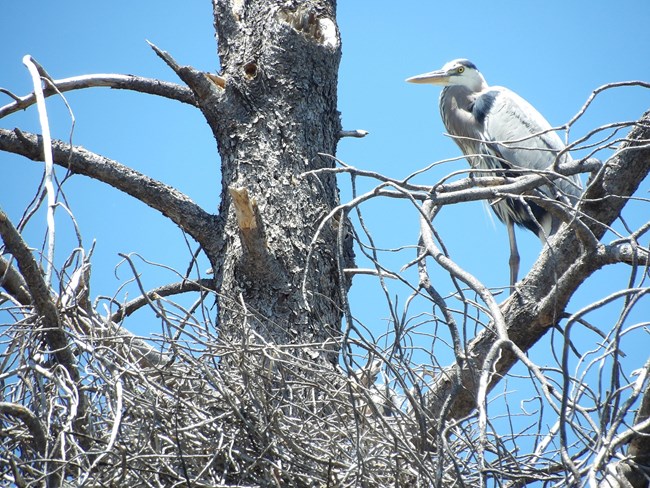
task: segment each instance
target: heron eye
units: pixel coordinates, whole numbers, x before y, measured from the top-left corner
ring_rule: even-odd
[[[457,68],[457,72],[458,74],[462,74],[465,70],[466,69],[462,66],[461,66]]]

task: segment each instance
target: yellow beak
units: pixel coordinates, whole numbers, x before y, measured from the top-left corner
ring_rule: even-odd
[[[410,83],[423,84],[444,85],[448,84],[450,77],[446,71],[440,70],[430,72],[426,73],[417,75],[406,79],[405,81]]]

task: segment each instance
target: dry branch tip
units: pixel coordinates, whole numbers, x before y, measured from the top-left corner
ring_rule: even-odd
[[[154,51],[172,70],[178,74],[181,67],[168,52],[160,49],[154,44],[148,40],[145,40]]]

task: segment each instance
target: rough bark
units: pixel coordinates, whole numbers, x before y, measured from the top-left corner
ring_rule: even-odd
[[[334,175],[304,175],[307,171],[332,166],[332,158],[324,158],[318,153],[335,154],[340,131],[336,91],[341,49],[335,22],[335,2],[327,1],[283,3],[282,9],[273,2],[214,1],[214,12],[222,70],[220,75],[205,74],[186,66],[178,66],[169,55],[153,47],[193,91],[193,96],[174,84],[157,85],[149,80],[109,75],[63,83],[63,90],[93,86],[109,86],[144,91],[199,105],[218,142],[222,173],[221,204],[218,218],[206,213],[179,192],[104,157],[55,140],[53,148],[55,163],[109,184],[137,198],[171,218],[201,244],[213,266],[217,288],[220,332],[226,337],[241,337],[248,326],[268,342],[282,344],[330,341],[331,345],[320,355],[336,362],[334,341],[339,336],[343,297],[349,285],[341,271],[352,259],[350,240],[337,243],[338,222],[326,225],[317,242],[311,240],[323,218],[338,204],[338,192]],[[0,148],[42,161],[42,148],[36,135],[3,130],[0,136]],[[246,230],[239,225],[231,196],[245,190],[255,211],[257,240],[246,242]],[[32,104],[34,96],[26,96],[5,107],[8,113]]]
[[[347,290],[347,284],[341,282],[337,254],[337,229],[330,225],[312,249],[311,240],[319,223],[339,201],[334,176],[302,176],[307,171],[331,165],[331,159],[322,158],[318,153],[335,154],[340,126],[336,94],[338,66],[341,54],[339,37],[334,24],[335,6],[334,1],[290,2],[280,9],[276,2],[259,1],[245,2],[218,0],[213,3],[224,89],[215,91],[208,99],[200,99],[200,106],[218,142],[222,172],[221,228],[224,238],[223,249],[214,262],[216,286],[219,291],[220,333],[239,338],[245,322],[268,341],[282,344],[320,342],[339,336],[342,297],[339,292]],[[256,241],[260,249],[251,249],[242,244],[242,234],[229,190],[246,190],[256,209],[257,224],[264,238]],[[300,292],[306,274],[304,294]],[[352,252],[346,247],[346,257]]]

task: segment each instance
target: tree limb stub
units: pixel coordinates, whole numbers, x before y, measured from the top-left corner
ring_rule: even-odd
[[[159,48],[148,40],[147,42],[154,51],[179,77],[194,92],[199,102],[199,106],[203,102],[211,100],[213,95],[219,95],[221,91],[225,88],[225,78],[215,75],[202,72],[190,66],[183,66],[177,63],[173,57],[166,51]]]
[[[226,85],[226,78],[212,73],[205,73],[205,76],[216,85],[220,88],[225,89]]]
[[[234,188],[229,188],[229,192],[232,198],[239,226],[242,232],[248,232],[259,228],[256,217],[256,211],[255,210],[256,204],[255,200],[250,198],[248,192],[245,188]]]
[[[354,130],[341,130],[339,133],[339,138],[351,137],[354,138],[362,138],[366,137],[369,133],[368,131],[360,129],[356,129]]]
[[[559,319],[569,300],[580,284],[595,271],[610,262],[610,258],[602,245],[594,250],[585,250],[570,226],[563,226],[551,242],[547,245],[530,273],[522,281],[518,291],[500,306],[507,328],[509,338],[524,351],[533,346]],[[583,196],[577,210],[579,217],[598,239],[602,237],[611,223],[618,217],[629,196],[634,193],[643,179],[650,171],[650,146],[646,143],[650,137],[650,111],[644,115],[614,156],[608,160]],[[449,410],[451,418],[458,419],[468,415],[476,408],[476,388],[483,363],[497,338],[492,331],[484,330],[475,337],[468,346],[466,356],[471,358],[478,368],[465,368],[460,372],[462,388],[455,389],[449,379],[457,369],[456,363],[444,369],[430,394],[429,408],[433,418],[438,418],[451,394],[455,395],[452,401],[453,405]],[[515,363],[518,358],[505,347],[498,362],[489,389],[493,388]]]
[[[278,18],[289,25],[297,31],[325,46],[336,48],[338,45],[338,39],[336,33],[336,28],[332,20],[305,6],[302,6],[295,9],[284,9],[279,11]]]
[[[239,228],[242,246],[244,250],[244,258],[246,265],[246,273],[254,276],[259,277],[268,273],[269,269],[275,268],[272,257],[269,251],[266,238],[264,234],[263,226],[255,199],[250,197],[247,189],[231,187],[228,190],[232,200]]]

